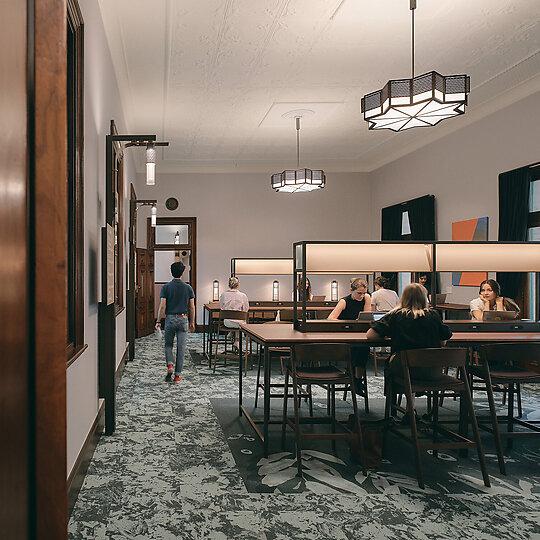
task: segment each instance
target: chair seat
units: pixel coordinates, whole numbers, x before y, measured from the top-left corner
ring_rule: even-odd
[[[344,372],[333,366],[328,366],[320,367],[316,366],[312,367],[308,366],[302,366],[296,370],[297,377],[300,379],[310,379],[316,381],[349,379],[349,377]]]
[[[518,367],[508,366],[497,366],[493,367],[490,367],[490,374],[492,383],[503,384],[513,382],[521,383],[526,382],[540,382],[540,374],[535,372],[524,370]],[[473,375],[483,378],[484,374],[483,368],[479,366],[472,366],[467,369]]]
[[[460,380],[444,374],[439,379],[433,380],[429,380],[411,379],[411,388],[413,392],[428,391],[457,390],[463,386],[463,382]],[[405,384],[403,379],[393,378],[394,389],[397,384],[398,388],[394,390],[399,393],[399,387],[404,388]]]

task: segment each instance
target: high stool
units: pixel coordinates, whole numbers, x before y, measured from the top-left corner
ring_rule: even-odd
[[[490,417],[478,417],[479,427],[492,433],[495,439],[500,472],[506,474],[501,438],[506,438],[508,447],[512,447],[512,439],[517,438],[540,437],[540,420],[524,420],[514,416],[514,394],[519,384],[540,384],[540,373],[532,372],[524,365],[527,360],[540,360],[540,343],[501,343],[480,346],[479,365],[468,366],[468,371],[474,381],[479,379],[484,382],[487,394],[490,412]],[[508,385],[508,395],[507,415],[497,416],[494,401],[494,390],[493,385]],[[506,431],[500,431],[499,423],[506,424]],[[515,431],[515,427],[527,428],[526,431]]]
[[[474,411],[468,378],[465,368],[467,361],[467,350],[459,348],[430,348],[401,351],[399,358],[394,354],[392,360],[401,363],[401,369],[392,370],[391,363],[385,372],[385,390],[386,396],[385,419],[398,410],[408,416],[411,436],[407,436],[395,427],[388,429],[413,445],[419,487],[424,489],[424,482],[420,450],[433,449],[433,456],[437,457],[438,450],[451,449],[476,448],[484,483],[488,488],[490,484],[484,453],[479,434],[478,426]],[[464,425],[467,419],[464,407],[460,405],[460,434],[444,428],[438,417],[439,405],[439,393],[447,390],[459,392],[460,400],[465,400],[469,412],[474,434],[474,440],[467,439],[462,433]],[[432,428],[432,441],[419,442],[413,394],[420,393],[433,394],[432,421],[424,421],[425,425]],[[441,374],[438,379],[425,379],[411,378],[410,368],[440,368]],[[395,398],[397,393],[405,393],[408,408],[404,410],[396,404]],[[448,367],[458,368],[460,379],[442,373],[442,369]],[[439,441],[440,434],[451,440],[443,442]],[[420,377],[418,371],[411,376]]]
[[[350,353],[350,346],[346,344],[301,344],[293,346],[291,355],[286,365],[283,407],[282,442],[282,448],[285,444],[286,428],[288,424],[295,432],[298,477],[302,475],[301,444],[302,440],[331,439],[335,450],[335,440],[357,440],[364,476],[366,473],[362,435],[360,426]],[[330,415],[324,416],[310,416],[299,418],[299,404],[300,400],[299,385],[320,386],[329,391],[330,401]],[[346,420],[338,421],[335,415],[335,391],[342,391],[346,386],[351,386],[352,392],[354,430],[350,430],[346,424]],[[300,423],[309,423],[313,424],[330,423],[332,427],[332,431],[328,433],[306,433],[301,431]],[[288,417],[287,410],[290,376],[292,380],[294,409],[294,421]],[[347,365],[347,371],[343,371],[336,366],[340,363]]]
[[[240,333],[240,328],[232,328],[225,326],[224,321],[226,319],[230,319],[238,321],[246,322],[248,318],[248,312],[232,310],[220,310],[216,330],[216,339],[214,353],[213,372],[215,373],[217,361],[218,358],[223,358],[225,367],[227,363],[227,359],[232,359],[242,361],[239,357],[239,354],[232,351],[228,351],[227,346],[227,341],[228,333],[232,332],[235,336],[235,341]],[[248,359],[247,350],[247,338],[246,341],[245,371],[247,372],[247,363]],[[221,343],[224,347],[222,353],[218,352],[219,346]],[[222,334],[224,337],[223,341],[219,340]]]

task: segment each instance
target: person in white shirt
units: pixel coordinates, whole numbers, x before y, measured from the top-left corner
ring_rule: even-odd
[[[381,276],[374,279],[375,289],[371,297],[371,301],[372,311],[381,311],[386,312],[395,308],[398,302],[399,298],[396,292],[390,289],[385,288],[387,285],[387,279]]]
[[[221,294],[220,299],[220,310],[231,310],[248,312],[249,308],[249,302],[246,294],[238,290],[239,282],[238,278],[232,275],[229,279],[229,289]],[[241,321],[232,319],[224,319],[224,325],[229,328],[238,328]],[[238,337],[234,345],[238,347]]]

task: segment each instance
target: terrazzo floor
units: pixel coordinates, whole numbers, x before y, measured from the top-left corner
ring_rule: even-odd
[[[164,383],[165,370],[162,343],[153,335],[137,340],[135,360],[127,365],[117,393],[117,429],[113,435],[101,437],[69,521],[69,538],[151,539],[218,539],[241,538],[265,539],[458,538],[505,538],[540,539],[540,448],[528,446],[515,453],[530,472],[520,478],[500,476],[493,457],[486,448],[492,487],[486,489],[479,480],[479,474],[469,475],[467,471],[457,474],[465,489],[450,492],[434,484],[423,491],[418,488],[414,475],[370,471],[366,480],[360,473],[351,480],[344,480],[336,469],[336,458],[332,454],[306,453],[306,459],[315,473],[307,481],[298,482],[286,493],[276,481],[271,492],[258,492],[247,488],[231,449],[240,438],[250,452],[261,451],[253,433],[246,425],[233,438],[230,426],[222,426],[214,408],[224,401],[237,399],[237,367],[219,367],[214,375],[201,355],[201,334],[189,334],[182,382],[176,384]],[[257,463],[262,484],[271,473],[287,471],[293,447],[288,455],[272,447],[268,459]],[[382,376],[369,376],[370,397],[376,402],[382,398]],[[540,402],[538,393],[523,391],[524,410],[536,413]],[[255,369],[245,378],[244,395],[253,396],[255,388]]]

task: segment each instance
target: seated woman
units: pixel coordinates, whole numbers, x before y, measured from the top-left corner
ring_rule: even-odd
[[[246,294],[238,290],[239,282],[238,278],[234,276],[229,278],[229,289],[221,294],[220,299],[220,310],[231,310],[249,312],[249,302]],[[224,325],[229,328],[238,328],[241,321],[230,319],[224,319]],[[238,335],[236,335],[235,347],[238,347]],[[230,332],[229,336],[234,335],[234,332]]]
[[[411,283],[405,287],[397,306],[381,319],[373,322],[366,335],[367,339],[379,340],[385,337],[391,338],[391,348],[393,354],[404,350],[426,348],[438,348],[444,346],[452,334],[448,326],[442,323],[439,313],[428,306],[428,301],[425,287],[418,283]],[[411,376],[416,379],[431,380],[438,379],[441,373],[440,368],[411,368]],[[401,375],[402,368],[397,355],[389,366],[391,375]]]
[[[348,296],[341,299],[327,318],[331,320],[357,320],[359,312],[366,311],[371,311],[371,298],[367,291],[368,284],[365,279],[357,278],[351,282],[351,292]],[[353,346],[351,348],[351,362],[355,370],[355,378],[358,379],[364,374],[366,364],[369,357],[369,348],[361,346]],[[355,385],[358,393],[360,393],[361,385],[360,381],[355,381]]]
[[[312,300],[312,296],[310,280],[306,276],[306,298],[307,302]],[[303,280],[301,278],[298,282],[298,299],[299,301],[303,301],[304,288]]]
[[[488,279],[480,283],[479,296],[470,302],[470,311],[473,319],[480,321],[483,321],[483,312],[492,310],[501,311],[516,311],[516,318],[518,317],[520,310],[519,306],[511,299],[500,296],[500,286],[496,280]]]
[[[388,281],[385,277],[380,276],[374,279],[375,289],[371,297],[371,305],[372,311],[389,311],[397,305],[399,298],[396,292],[393,290],[386,288]]]
[[[368,284],[366,280],[361,278],[356,278],[351,283],[351,293],[347,296],[341,299],[328,317],[328,319],[335,320],[355,320],[358,318],[358,314],[363,311],[371,311],[371,298],[367,291]]]

